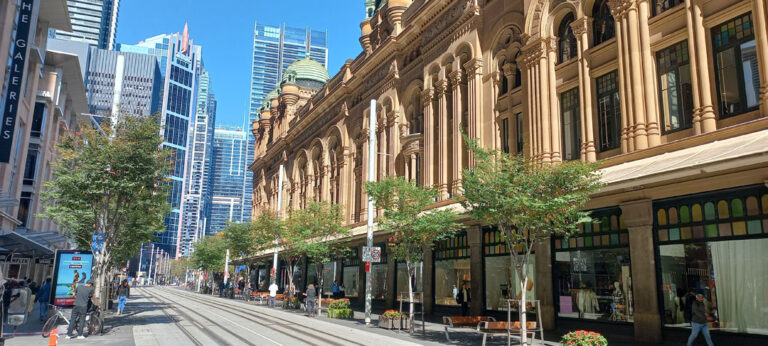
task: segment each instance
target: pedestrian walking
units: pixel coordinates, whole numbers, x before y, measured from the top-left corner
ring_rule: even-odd
[[[83,332],[86,320],[86,314],[88,309],[88,305],[94,293],[93,282],[94,281],[90,280],[84,285],[78,286],[75,291],[75,295],[74,306],[71,314],[69,326],[67,332],[67,339],[71,339],[73,331],[76,327],[78,335],[77,338],[80,339],[86,338]]]
[[[272,308],[276,307],[275,306],[276,296],[278,289],[278,285],[274,282],[272,282],[268,289],[269,289],[269,295],[268,306]]]
[[[470,291],[467,287],[465,282],[463,285],[462,283],[462,288],[459,292],[457,296],[457,302],[461,305],[462,315],[463,316],[467,316],[468,312],[468,306],[471,299],[470,295]]]
[[[305,303],[306,309],[309,317],[314,317],[315,307],[315,302],[316,292],[313,284],[310,284],[304,294],[305,297],[306,295]]]
[[[125,306],[128,298],[130,294],[130,285],[127,280],[123,280],[123,281],[117,290],[118,300],[118,308],[117,313],[120,314],[124,313]]]
[[[691,310],[692,314],[691,324],[692,330],[687,342],[687,346],[692,346],[699,333],[703,334],[707,345],[713,346],[708,326],[708,319],[707,306],[706,306],[703,294],[700,293],[695,295],[696,299],[692,304]]]
[[[339,298],[340,288],[337,280],[334,280],[332,288],[332,292],[334,300]]]
[[[48,302],[49,304],[51,285],[50,287],[51,279],[47,278],[44,283],[39,289],[35,299],[36,304],[39,304],[39,320],[44,321],[47,316]]]

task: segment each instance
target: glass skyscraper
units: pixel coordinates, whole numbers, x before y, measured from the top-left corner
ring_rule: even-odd
[[[213,140],[216,112],[216,101],[211,89],[210,77],[208,71],[201,67],[199,76],[196,112],[189,145],[188,172],[183,207],[181,236],[179,254],[183,257],[188,257],[191,253],[192,245],[203,237],[209,220],[212,188]]]
[[[171,151],[173,163],[169,179],[171,212],[165,219],[166,230],[158,236],[156,246],[176,257],[180,255],[182,213],[186,182],[189,167],[187,151],[189,146],[190,124],[195,120],[198,74],[201,69],[197,67],[201,63],[202,47],[193,45],[186,24],[183,33],[165,34],[149,38],[135,45],[118,44],[119,51],[147,54],[155,56],[164,79],[164,93],[161,111],[161,118],[163,129],[163,148]]]
[[[228,222],[244,222],[243,215],[250,217],[250,205],[244,205],[243,181],[249,161],[246,157],[248,140],[246,131],[238,128],[217,127],[214,132],[213,171],[213,182],[211,211],[208,226],[207,235],[214,235],[221,231]]]
[[[99,48],[112,50],[115,45],[120,0],[67,0],[67,5],[73,29],[72,32],[53,30],[50,32],[50,36],[60,39],[86,42]]]
[[[291,63],[308,57],[320,63],[327,68],[328,59],[327,38],[327,31],[313,30],[309,27],[303,28],[292,27],[284,24],[280,26],[271,26],[256,22],[254,30],[251,85],[248,126],[260,117],[259,109],[268,93],[276,88],[285,70]],[[245,171],[243,186],[243,221],[249,221],[253,184],[253,176],[250,170]],[[252,163],[254,150],[254,139],[252,134],[248,131],[248,149],[247,162]]]

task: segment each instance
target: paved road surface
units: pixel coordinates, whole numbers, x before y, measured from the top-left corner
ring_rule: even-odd
[[[171,288],[154,288],[150,289],[138,288],[137,293],[147,296],[152,301],[158,302],[165,313],[174,320],[191,344],[202,345],[318,345],[362,345],[369,346],[414,345],[406,341],[366,332],[362,330],[314,319],[310,320],[305,317],[292,313],[252,306],[241,301],[220,299]],[[145,333],[138,333],[134,328],[134,340],[136,345],[155,344],[157,331],[149,330]],[[158,343],[164,346],[168,344]]]

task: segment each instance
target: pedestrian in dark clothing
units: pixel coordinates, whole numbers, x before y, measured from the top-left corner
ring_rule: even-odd
[[[130,285],[127,280],[123,280],[122,284],[118,287],[117,291],[118,299],[118,308],[117,313],[120,314],[124,313],[125,306],[127,301],[127,298],[130,294]]]
[[[223,280],[219,283],[219,297],[223,297],[224,290],[226,285],[225,284]]]
[[[686,294],[683,299],[684,303],[684,319],[686,323],[690,323],[692,318],[692,308],[693,304],[696,300],[696,296],[693,290],[689,290]]]
[[[340,288],[338,282],[339,281],[334,280],[332,287],[332,294],[334,299],[336,299],[340,298],[339,296],[340,292]]]
[[[310,284],[304,294],[305,297],[306,295],[305,303],[307,311],[309,317],[314,317],[315,307],[315,302],[316,292],[313,284]]]
[[[39,303],[39,310],[40,314],[39,318],[42,322],[47,316],[47,312],[50,295],[51,286],[50,288],[51,279],[47,278],[44,283],[40,288],[37,295],[35,300],[38,305]]]
[[[67,339],[72,339],[72,331],[77,327],[78,339],[82,339],[85,338],[83,331],[85,324],[88,307],[90,300],[94,293],[93,282],[91,279],[84,285],[76,287],[74,306],[71,314],[69,327],[67,333]]]
[[[691,323],[692,331],[687,343],[687,346],[692,346],[699,333],[703,334],[707,345],[714,346],[710,336],[707,317],[708,317],[707,309],[704,298],[702,294],[696,294],[696,299],[692,305],[692,318]]]
[[[462,312],[462,316],[466,316],[468,313],[469,302],[471,301],[470,292],[471,291],[467,288],[466,284],[462,284],[462,289],[458,292],[457,297],[457,301],[461,306]]]

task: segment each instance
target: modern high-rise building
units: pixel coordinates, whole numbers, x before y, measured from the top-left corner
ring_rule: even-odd
[[[327,38],[327,31],[313,30],[309,27],[303,28],[293,27],[285,25],[275,26],[260,24],[256,22],[254,30],[252,69],[249,114],[247,125],[260,118],[259,110],[266,95],[277,87],[278,82],[282,80],[285,69],[294,62],[305,58],[309,58],[318,62],[327,68],[328,59]],[[243,178],[243,221],[249,221],[253,180],[252,172],[248,169]],[[253,135],[248,132],[248,160],[253,159],[254,145]]]
[[[114,48],[117,28],[120,0],[66,0],[73,31],[69,32],[60,30],[50,30],[50,36],[59,39],[86,42],[95,47],[112,50]]]
[[[150,55],[102,49],[91,46],[89,62],[86,74],[86,89],[89,101],[89,111],[100,119],[122,115],[147,116],[161,110],[164,81],[156,58]]]
[[[250,206],[243,203],[243,179],[247,170],[247,164],[251,160],[247,158],[247,132],[241,129],[218,127],[214,131],[213,176],[213,188],[210,220],[208,226],[207,235],[214,235],[222,230],[228,222],[244,222],[242,215],[250,213]],[[245,213],[242,209],[248,209]]]
[[[214,94],[212,93],[209,72],[201,68],[198,85],[197,102],[196,112],[189,145],[188,170],[182,217],[180,247],[179,251],[180,256],[187,257],[191,254],[192,245],[205,235],[210,213],[212,178],[213,141],[216,111],[216,103]]]
[[[198,75],[201,69],[197,67],[201,63],[202,47],[194,45],[189,36],[188,26],[186,24],[182,33],[164,34],[149,38],[135,45],[120,44],[117,48],[122,52],[131,52],[152,55],[157,59],[164,82],[164,93],[161,111],[161,118],[163,129],[163,148],[173,151],[174,163],[169,177],[171,188],[169,199],[171,206],[171,212],[165,219],[166,230],[158,236],[159,240],[156,246],[176,257],[180,255],[178,251],[181,239],[182,214],[185,190],[185,181],[188,175],[187,149],[190,142],[189,137],[192,132],[190,128],[195,119]]]

